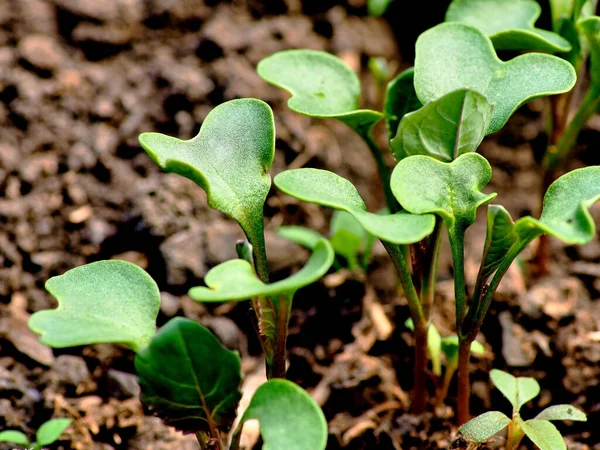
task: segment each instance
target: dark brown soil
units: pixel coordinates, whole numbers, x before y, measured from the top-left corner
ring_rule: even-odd
[[[366,17],[365,0],[230,0],[0,0],[0,429],[20,429],[31,434],[49,417],[69,417],[75,420],[56,449],[197,449],[197,443],[143,414],[130,352],[109,344],[50,351],[25,326],[30,313],[56,305],[43,288],[45,280],[83,263],[112,258],[130,260],[145,268],[157,282],[163,294],[159,326],[176,314],[194,318],[210,326],[228,346],[241,351],[249,381],[263,377],[259,348],[248,318],[248,305],[205,307],[185,295],[214,265],[236,256],[234,242],[243,235],[236,225],[207,206],[204,192],[190,181],[159,170],[139,147],[136,136],[143,131],[158,131],[186,139],[195,135],[211,107],[237,97],[257,97],[269,102],[275,111],[277,135],[274,175],[288,167],[324,167],[354,181],[372,211],[383,205],[374,167],[362,142],[341,124],[308,119],[290,112],[285,105],[286,94],[262,81],[254,71],[259,60],[273,52],[289,48],[312,48],[335,52],[362,75],[364,106],[377,107],[378,93],[365,65],[370,56],[383,56],[396,68],[408,66],[415,35],[438,20],[445,5],[423,5],[430,15],[403,16],[396,5],[386,20]],[[396,294],[394,271],[379,246],[368,278],[376,296],[360,283],[333,273],[322,282],[297,294],[291,327],[289,377],[310,391],[322,406],[330,425],[329,449],[449,448],[456,434],[452,424],[454,386],[447,404],[421,419],[408,414],[412,360],[411,337],[402,324],[408,315],[407,303]],[[543,393],[522,411],[527,418],[551,403],[571,403],[588,412],[588,424],[558,424],[573,448],[600,448],[600,435],[591,425],[600,419],[600,240],[583,247],[564,247],[552,241],[552,275],[534,282],[515,268],[504,281],[481,334],[487,350],[474,369],[472,407],[475,414],[491,409],[508,410],[508,404],[490,385],[487,372],[493,367],[538,378]],[[519,113],[500,134],[487,139],[480,150],[495,167],[490,188],[515,217],[537,213],[541,181],[533,158],[545,145],[543,101],[535,101]],[[325,233],[331,212],[295,201],[273,189],[266,205],[267,248],[274,277],[284,276],[305,261],[307,253],[273,234],[279,224],[303,224]],[[449,254],[443,249],[435,322],[444,334],[452,332],[453,300]],[[598,116],[580,137],[582,156],[572,167],[599,163],[593,151],[600,141]],[[485,225],[480,219],[469,240],[467,274],[474,279]],[[372,311],[379,303],[395,328],[388,340],[378,340],[381,318]],[[591,211],[600,220],[599,207]]]

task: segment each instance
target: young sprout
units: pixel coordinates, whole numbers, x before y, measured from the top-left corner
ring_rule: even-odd
[[[0,432],[0,442],[10,443],[20,445],[32,450],[41,450],[45,447],[50,445],[57,441],[71,423],[71,419],[65,418],[61,418],[57,419],[52,419],[42,424],[36,433],[36,442],[30,442],[27,436],[22,432],[15,430],[8,430]]]
[[[136,352],[134,364],[142,391],[141,399],[145,406],[166,423],[188,433],[195,433],[202,449],[226,450],[226,434],[236,416],[241,393],[241,363],[238,353],[226,349],[207,328],[192,320],[178,317],[172,319],[156,333],[156,322],[161,297],[156,284],[146,272],[133,264],[123,261],[101,261],[78,267],[47,281],[46,288],[57,298],[59,305],[55,310],[35,312],[28,323],[31,329],[41,334],[43,342],[56,348],[99,343],[114,343],[124,345]],[[256,417],[260,422],[261,432],[266,448],[284,448],[296,450],[325,449],[327,434],[326,420],[317,404],[298,386],[286,380],[271,380],[261,386],[253,398],[243,420]],[[309,427],[310,431],[298,428],[299,423]],[[44,442],[40,436],[44,427],[38,432],[38,443]],[[294,410],[294,421],[290,420],[290,410]],[[251,268],[250,264],[242,260],[238,261]],[[252,277],[260,283],[252,271]],[[230,449],[237,450],[237,444]]]
[[[533,419],[524,421],[520,415],[520,410],[523,405],[538,395],[541,388],[535,379],[527,377],[515,377],[503,371],[493,369],[490,374],[493,383],[509,401],[513,407],[511,418],[498,411],[493,411],[482,414],[463,425],[459,430],[461,434],[477,443],[485,442],[504,428],[508,428],[507,450],[516,450],[525,434],[540,450],[566,450],[567,448],[563,438],[557,428],[549,421],[560,420],[587,421],[587,417],[582,411],[570,405],[556,405],[546,408]]]

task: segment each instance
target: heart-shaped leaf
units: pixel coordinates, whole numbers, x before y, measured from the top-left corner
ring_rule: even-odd
[[[550,422],[546,420],[541,420],[533,419],[526,421],[524,421],[520,418],[515,419],[523,431],[540,450],[567,450],[567,447],[562,436],[555,426]]]
[[[251,265],[246,261],[240,259],[227,261],[211,269],[206,275],[204,280],[208,287],[197,287],[190,289],[189,294],[194,300],[205,302],[226,301],[239,301],[257,297],[270,297],[285,294],[292,294],[302,287],[312,284],[324,275],[333,263],[334,253],[330,243],[327,239],[322,239],[315,245],[312,255],[302,269],[284,280],[268,284],[263,283],[256,275]]]
[[[545,52],[568,52],[571,48],[570,43],[558,34],[537,28],[534,25],[541,13],[541,6],[534,0],[454,0],[450,5],[447,11],[445,21],[450,22],[461,22],[477,27],[490,37],[496,49],[503,50],[533,50]]]
[[[300,49],[280,51],[260,61],[257,67],[258,74],[266,81],[293,94],[288,103],[289,108],[298,113],[312,117],[321,118],[331,118],[340,120],[361,134],[369,130],[384,116],[380,113],[372,110],[359,109],[358,104],[361,89],[358,77],[341,59],[331,54],[321,51]]]
[[[498,432],[507,427],[511,420],[504,414],[498,411],[490,411],[482,414],[474,418],[462,426],[458,431],[468,438],[473,440],[477,443],[484,442]]]
[[[164,170],[177,173],[195,182],[206,191],[209,205],[225,213],[237,221],[243,229],[252,245],[257,249],[264,249],[263,234],[263,205],[271,185],[269,171],[273,160],[275,136],[274,121],[271,109],[266,103],[256,99],[238,99],[221,104],[212,110],[205,119],[198,135],[192,139],[185,141],[157,133],[142,133],[139,138],[140,144],[155,162]]]
[[[384,111],[389,139],[396,135],[400,122],[405,115],[411,112],[418,110],[422,105],[418,98],[414,89],[414,68],[410,67],[398,75],[398,76],[388,83],[385,94]]]
[[[281,379],[272,379],[258,388],[242,418],[233,439],[232,448],[238,448],[238,442],[244,422],[251,419],[257,419],[260,424],[260,432],[264,441],[263,450],[322,450],[326,448],[328,432],[326,420],[320,408],[307,392],[292,382]]]
[[[27,447],[31,446],[29,440],[25,434],[19,431],[15,430],[8,430],[0,432],[0,442],[13,443]]]
[[[427,104],[420,109],[406,115],[400,123],[397,134],[390,142],[394,157],[399,160],[412,155],[427,155],[448,162],[467,152],[475,152],[485,136],[491,120],[493,108],[482,95],[476,92],[465,89],[451,92]]]
[[[135,366],[142,391],[141,398],[142,402],[166,423],[186,432],[214,432],[214,429],[227,430],[235,417],[237,405],[241,397],[240,387],[241,375],[240,359],[237,353],[226,349],[207,328],[192,320],[183,318],[174,318],[161,328],[152,340],[149,346],[135,356]]]
[[[134,264],[123,261],[112,260],[95,262],[69,270],[65,274],[51,278],[46,283],[45,288],[60,302],[57,309],[37,312],[32,315],[29,321],[29,327],[35,332],[41,334],[41,342],[51,347],[57,348],[98,343],[118,343],[126,346],[137,352],[149,343],[156,330],[155,321],[159,311],[160,295],[157,285],[145,271]]]
[[[414,214],[434,213],[441,217],[451,233],[457,224],[461,229],[465,229],[474,222],[477,208],[491,201],[497,194],[485,194],[480,191],[489,181],[491,177],[491,167],[485,158],[475,153],[465,153],[451,163],[442,162],[428,156],[419,155],[408,157],[400,161],[392,173],[391,184],[393,193],[404,208]]]
[[[530,400],[534,398],[539,394],[540,390],[538,382],[534,379],[530,377],[515,377],[508,373],[497,369],[492,369],[490,376],[494,384],[509,401],[512,405],[515,413],[518,413],[521,407]]]
[[[583,421],[587,421],[587,417],[585,413],[574,407],[566,404],[560,405],[554,405],[549,407],[545,409],[534,418],[540,420],[564,420]]]
[[[594,222],[588,210],[595,203],[600,199],[600,166],[595,166],[574,170],[558,178],[549,188],[544,197],[542,212],[539,221],[527,216],[515,222],[515,230],[523,241],[528,241],[543,233],[549,234],[556,237],[569,244],[584,244],[588,242],[594,237],[596,230]]]
[[[57,419],[52,419],[44,423],[38,430],[36,434],[36,444],[42,447],[50,445],[59,439],[62,434],[68,427],[71,424],[72,420],[67,418],[61,418]]]
[[[577,22],[577,26],[583,33],[589,44],[591,65],[590,68],[590,75],[593,85],[600,87],[600,17],[596,16],[592,16],[581,20]]]
[[[387,242],[398,244],[408,244],[418,242],[433,232],[435,218],[431,215],[415,215],[402,212],[390,215],[380,215],[367,212],[364,202],[353,185],[347,180],[333,173],[325,170],[304,168],[282,172],[274,178],[274,182],[279,189],[291,196],[307,202],[345,211],[353,215],[368,232]]]
[[[421,34],[416,43],[415,71],[414,86],[420,101],[425,104],[453,91],[461,89],[471,89],[485,96],[490,104],[494,107],[488,134],[499,130],[519,106],[534,98],[568,92],[576,83],[576,75],[573,66],[560,58],[551,55],[536,53],[521,55],[507,62],[503,62],[497,57],[490,39],[475,27],[461,23],[447,22],[436,26]]]

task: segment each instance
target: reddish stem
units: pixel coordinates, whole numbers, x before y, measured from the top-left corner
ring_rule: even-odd
[[[461,339],[459,343],[458,368],[458,388],[457,411],[457,425],[459,426],[469,421],[470,419],[470,378],[469,374],[470,368],[470,350],[471,342]]]
[[[421,324],[415,324],[414,337],[415,335],[415,352],[414,377],[413,396],[411,406],[411,412],[416,415],[422,414],[426,407],[426,373],[428,360],[427,351],[427,341],[428,327]]]

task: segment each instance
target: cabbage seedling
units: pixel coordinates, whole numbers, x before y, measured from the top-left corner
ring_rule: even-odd
[[[238,354],[225,348],[207,328],[192,320],[178,317],[170,320],[156,333],[156,318],[159,310],[160,294],[157,285],[144,270],[126,261],[111,260],[96,262],[72,269],[47,281],[46,288],[59,301],[58,309],[35,312],[29,320],[30,328],[41,335],[41,341],[49,346],[58,348],[99,343],[114,343],[124,345],[136,353],[134,363],[142,392],[141,399],[144,405],[167,424],[187,433],[195,433],[202,449],[237,450],[243,423],[250,418],[258,419],[265,448],[304,450],[308,448],[324,450],[327,438],[327,424],[321,410],[308,394],[292,382],[276,379],[268,381],[257,390],[234,435],[231,447],[226,447],[226,434],[237,414],[236,410],[241,396],[241,362]],[[250,266],[247,262],[240,260],[243,270]],[[293,412],[294,421],[289,420]]]
[[[508,373],[493,368],[490,375],[494,384],[510,402],[513,407],[512,415],[510,418],[500,411],[492,411],[482,414],[463,425],[459,430],[461,434],[477,443],[484,442],[503,429],[508,428],[508,436],[506,442],[507,450],[517,449],[523,437],[527,436],[540,450],[566,450],[567,447],[562,436],[555,426],[551,421],[558,420],[587,421],[587,417],[582,411],[570,405],[554,405],[545,409],[534,418],[524,421],[520,415],[520,408],[539,394],[540,386],[535,379],[528,377],[515,377]]]
[[[0,442],[3,442],[16,444],[32,450],[41,450],[45,447],[50,445],[57,441],[71,423],[71,419],[65,418],[61,418],[57,419],[52,419],[42,424],[36,433],[36,442],[30,442],[27,436],[22,432],[15,430],[7,430],[0,432]]]

